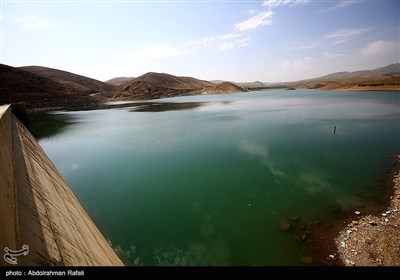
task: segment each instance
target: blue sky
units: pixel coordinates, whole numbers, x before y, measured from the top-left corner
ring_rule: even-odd
[[[168,73],[180,76],[191,76],[207,80],[216,79],[239,81],[255,81],[272,82],[296,80],[320,76],[333,72],[376,68],[400,61],[400,0],[360,1],[353,0],[341,1],[285,0],[245,1],[60,1],[30,1],[2,0],[1,63],[13,66],[40,65],[64,70],[101,80],[105,80],[119,76],[138,76],[150,71]]]

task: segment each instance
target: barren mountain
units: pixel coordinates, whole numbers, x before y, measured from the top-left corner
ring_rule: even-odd
[[[211,82],[188,77],[179,77],[168,74],[149,72],[137,78],[128,78],[122,77],[113,79],[108,82],[123,83],[116,86],[89,78],[60,70],[37,66],[32,66],[16,68],[0,64],[0,104],[25,101],[27,108],[44,108],[57,107],[88,106],[107,100],[112,97],[116,100],[152,99],[185,95],[216,93],[243,92],[247,90],[232,82],[223,82],[217,85]],[[306,88],[331,90],[335,89],[346,90],[400,90],[400,64],[398,63],[371,70],[365,70],[353,72],[339,72],[324,76],[319,78],[288,83],[284,83],[287,88]],[[263,87],[264,83],[254,82],[252,83],[239,83],[246,88]]]
[[[214,85],[212,83],[190,77],[179,77],[168,74],[150,72],[121,85],[119,89],[114,96],[115,99],[150,99],[183,95],[198,93],[206,87]]]
[[[23,70],[25,68],[16,68],[9,66],[0,64],[0,103],[2,104],[20,102],[25,102],[28,109],[35,108],[62,107],[87,105],[92,104],[105,99],[101,96],[94,96],[89,92],[95,92],[96,87],[91,90],[87,87],[82,90],[76,90],[77,86],[70,86],[72,84],[59,82],[55,78],[51,79],[41,75]]]
[[[196,89],[200,89],[204,87],[212,85],[210,82],[196,79],[191,77],[179,77],[164,73],[149,72],[139,77],[132,80],[132,82],[143,81],[147,82],[157,87],[176,89],[188,89],[192,88]]]
[[[17,102],[26,101],[28,107],[36,107],[40,104],[46,104],[49,100],[54,98],[58,99],[62,97],[66,89],[64,85],[61,84],[35,74],[6,65],[0,64],[0,104],[3,104]]]
[[[263,83],[259,81],[251,82],[236,82],[230,81],[230,83],[234,84],[240,87],[247,89],[250,89],[263,88],[267,86]],[[211,80],[210,82],[217,85],[222,83],[226,81],[218,80]]]
[[[147,99],[159,98],[173,92],[173,90],[169,90],[164,88],[161,88],[154,86],[148,82],[144,81],[132,81],[128,85],[124,85],[122,89],[114,95],[114,99],[121,100]]]
[[[234,84],[240,87],[247,89],[257,88],[261,88],[266,87],[266,85],[259,81],[254,81],[256,82],[245,82],[237,83],[239,82],[234,82]]]
[[[229,93],[244,92],[248,91],[243,88],[233,83],[229,82],[223,82],[218,85],[213,87],[208,87],[205,91],[205,93]]]
[[[337,78],[361,77],[381,76],[382,75],[399,75],[400,73],[400,63],[394,63],[396,64],[391,64],[384,67],[377,68],[372,70],[363,70],[351,72],[338,72],[330,74],[317,78],[316,79]]]
[[[119,86],[125,83],[134,79],[136,78],[133,77],[117,77],[106,81],[106,83],[116,86]]]
[[[372,70],[364,70],[352,72],[337,72],[318,78],[294,82],[286,83],[287,86],[295,88],[324,89],[322,90],[400,90],[400,63],[395,64],[390,64],[390,65]]]
[[[38,66],[27,66],[25,67],[19,67],[19,69],[30,72],[49,79],[53,81],[61,84],[65,86],[67,90],[73,93],[84,93],[89,94],[96,93],[100,93],[106,96],[111,96],[111,92],[114,90],[114,86],[97,80],[86,77],[61,70]]]

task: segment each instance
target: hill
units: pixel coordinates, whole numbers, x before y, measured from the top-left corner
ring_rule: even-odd
[[[250,89],[263,88],[267,86],[263,83],[259,81],[254,81],[256,82],[245,82],[237,83],[239,82],[234,82],[234,84],[240,87],[247,89]]]
[[[251,82],[234,82],[230,81],[230,83],[234,84],[245,89],[257,89],[266,87],[267,86],[263,83],[259,81]],[[217,85],[222,83],[226,81],[218,80],[211,80],[210,82]]]
[[[125,83],[134,79],[136,78],[133,77],[117,77],[106,81],[105,83],[111,84],[111,85],[115,86],[119,86]]]
[[[208,82],[210,82],[217,85],[225,81],[221,80],[211,80]]]
[[[212,85],[210,82],[196,79],[191,77],[179,77],[164,73],[149,72],[137,78],[132,80],[132,82],[143,81],[147,82],[157,87],[167,88],[174,89],[184,89],[193,88],[200,89],[204,87]]]
[[[116,88],[112,85],[93,79],[61,70],[38,66],[28,66],[24,67],[19,67],[20,70],[23,70],[49,79],[65,86],[69,92],[82,93],[91,94],[100,93],[106,95],[111,95],[111,92]]]
[[[303,88],[329,90],[400,90],[400,63],[392,64],[387,66],[370,70],[363,70],[351,72],[338,72],[326,75],[318,78],[294,82],[286,83],[287,86],[295,88]]]
[[[12,103],[26,101],[28,108],[39,107],[37,106],[50,106],[50,100],[63,98],[66,87],[61,84],[35,74],[6,65],[0,64],[0,104]]]
[[[247,90],[233,83],[229,82],[223,82],[218,85],[211,87],[206,88],[204,93],[208,93],[206,94],[213,93],[231,93],[246,92]]]
[[[37,66],[30,66],[17,68],[0,64],[0,104],[25,101],[27,108],[81,107],[94,105],[109,100],[131,100],[150,99],[188,95],[215,93],[223,93],[242,92],[252,89],[271,87],[260,82],[242,83],[222,82],[218,84],[211,82],[189,77],[179,77],[164,73],[150,72],[136,78],[122,77],[111,79],[107,83],[61,70]],[[303,88],[333,90],[400,90],[400,64],[396,63],[372,70],[364,70],[352,72],[338,72],[312,79],[280,84],[274,88]]]
[[[372,70],[363,70],[351,72],[338,72],[330,74],[317,78],[316,79],[337,78],[361,77],[379,76],[384,75],[399,75],[400,73],[400,63],[394,63],[396,64],[391,64],[384,67],[377,68]]]
[[[93,82],[94,87],[90,89],[91,79],[76,75],[84,83],[82,85],[66,82],[58,77],[49,78],[49,71],[44,71],[48,74],[44,75],[35,73],[31,71],[25,71],[26,67],[17,68],[6,65],[0,64],[0,104],[20,102],[25,102],[28,109],[39,108],[64,107],[79,106],[93,104],[106,99],[105,94],[110,94],[111,90],[107,92],[103,90],[113,86],[108,85],[104,88],[98,86]],[[97,90],[101,90],[101,94],[94,94]],[[64,72],[59,70],[52,69],[56,74],[57,71]],[[85,80],[90,82],[85,84]],[[33,70],[29,66],[28,69]],[[70,73],[68,74],[75,75]]]
[[[214,86],[210,82],[197,79],[190,77],[179,77],[164,73],[149,72],[139,77],[125,83],[121,85],[114,95],[114,99],[120,100],[135,99],[151,99],[176,96],[200,93],[205,87]]]

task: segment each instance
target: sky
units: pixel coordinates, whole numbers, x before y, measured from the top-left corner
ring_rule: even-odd
[[[0,62],[14,67],[36,65],[60,69],[104,81],[116,77],[136,77],[150,71],[167,73],[179,76],[189,76],[209,80],[280,82],[312,78],[339,71],[352,71],[377,68],[400,61],[400,0],[376,0],[317,1],[312,0],[208,1],[77,1],[71,0],[35,1],[1,0],[1,41]]]

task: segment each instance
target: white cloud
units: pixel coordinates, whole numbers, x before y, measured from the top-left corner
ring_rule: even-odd
[[[213,36],[208,36],[198,40],[192,40],[188,41],[186,45],[189,46],[201,46],[210,45],[210,44],[215,42],[216,38]]]
[[[271,65],[267,71],[266,76],[266,81],[274,82],[293,81],[298,81],[304,79],[308,79],[317,77],[321,75],[321,68],[327,65],[322,63],[320,58],[317,54],[317,57],[315,58],[309,56],[295,59],[284,58],[279,60],[278,62]],[[331,65],[328,66],[331,67]]]
[[[309,44],[297,46],[291,47],[286,48],[289,50],[305,50],[319,48],[323,47],[324,46],[318,43],[311,43]]]
[[[264,8],[266,6],[270,8],[274,8],[280,6],[292,5],[301,4],[305,4],[311,1],[307,0],[265,0],[263,4]]]
[[[336,52],[326,52],[322,55],[325,57],[330,58],[336,58],[341,57],[345,55],[344,53]]]
[[[284,69],[293,69],[306,68],[312,66],[314,59],[311,57],[306,57],[301,59],[289,60],[287,59],[280,62],[279,66]]]
[[[220,36],[208,36],[203,38],[199,40],[191,40],[186,43],[186,46],[196,46],[200,47],[213,46],[217,46],[216,50],[221,51],[232,50],[238,48],[243,47],[248,45],[249,38],[242,39],[238,39],[247,33],[246,32],[254,30],[261,26],[270,25],[273,23],[272,17],[274,12],[270,11],[262,11],[257,14],[257,10],[251,9],[247,10],[248,15],[255,15],[251,17],[244,21],[237,23],[233,25],[234,31],[225,34]]]
[[[220,36],[209,36],[199,40],[193,40],[186,42],[186,46],[192,46],[202,47],[217,46],[216,50],[221,51],[232,50],[238,48],[243,47],[248,45],[249,37],[241,39],[238,39],[246,33],[236,31]]]
[[[377,41],[369,43],[366,47],[362,48],[359,52],[359,54],[366,56],[370,56],[380,54],[387,53],[387,54],[398,51],[397,52],[397,54],[399,54],[400,48],[400,42],[396,41],[385,41],[379,40],[381,41]]]
[[[232,50],[238,48],[247,46],[250,39],[249,37],[239,39],[246,33],[238,31],[233,31],[233,32],[225,34],[221,36],[211,36],[205,37],[199,40],[191,40],[186,43],[186,46],[195,47],[204,47],[217,46],[215,50],[220,51]]]
[[[338,43],[337,44],[345,42],[350,40],[354,37],[361,35],[368,32],[372,30],[372,28],[361,28],[359,29],[346,29],[338,30],[329,34],[328,33],[325,37],[325,39],[330,39],[334,41],[334,43]]]
[[[322,40],[318,40],[314,42],[311,42],[307,44],[298,46],[290,47],[287,49],[292,50],[304,50],[322,48],[330,47],[349,41],[355,37],[366,33],[374,29],[372,28],[361,28],[357,29],[343,29],[335,31],[324,36]]]
[[[340,1],[336,7],[339,8],[345,8],[353,5],[361,1],[359,0],[343,0],[341,1]]]
[[[44,29],[50,28],[53,26],[53,22],[50,21],[36,16],[26,16],[20,20],[22,25],[23,29],[29,30]]]
[[[246,12],[250,15],[252,15],[256,13],[257,11],[253,9],[250,9]]]
[[[235,47],[234,43],[224,43],[220,44],[217,48],[218,51],[220,51],[233,50]]]
[[[138,50],[128,53],[124,54],[123,56],[128,59],[158,59],[174,57],[185,55],[189,53],[190,53],[190,51],[181,49],[173,48],[167,45],[162,44],[160,45]]]
[[[249,37],[242,39],[234,41],[234,42],[223,43],[218,45],[217,50],[220,51],[232,50],[237,48],[244,47],[248,45]]]
[[[244,21],[233,25],[234,28],[238,31],[246,31],[255,29],[261,26],[268,25],[272,24],[273,20],[272,19],[273,12],[271,11],[264,11]]]
[[[233,32],[231,33],[225,34],[219,37],[220,40],[228,40],[232,39],[237,38],[243,35],[243,33],[239,32],[235,31],[237,32]]]
[[[342,8],[346,8],[355,4],[359,3],[361,1],[359,0],[341,0],[336,6],[325,9],[318,12],[319,14],[329,12],[333,10],[339,9]]]

